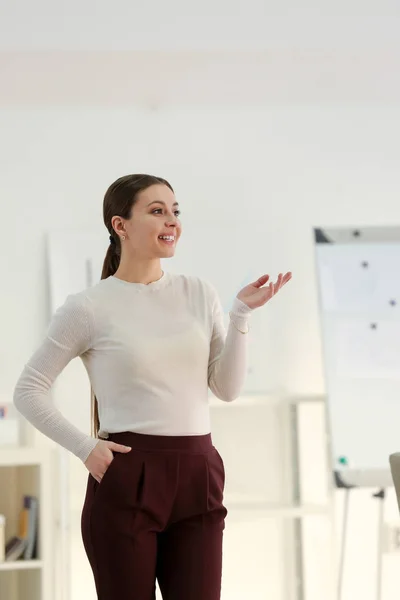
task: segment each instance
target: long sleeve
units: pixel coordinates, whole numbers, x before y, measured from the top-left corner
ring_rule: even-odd
[[[213,299],[213,330],[210,345],[210,355],[208,367],[208,384],[210,389],[217,398],[227,402],[232,401],[238,397],[244,384],[247,372],[248,356],[248,335],[240,332],[247,331],[249,318],[253,310],[237,298],[233,302],[228,330],[226,333],[223,318],[223,312],[217,292],[212,287]]]
[[[83,433],[65,418],[55,406],[51,397],[51,387],[56,378],[72,359],[81,355],[90,348],[93,329],[93,319],[87,299],[81,294],[68,296],[63,306],[57,310],[52,319],[44,340],[25,366],[19,378],[14,391],[14,403],[19,412],[36,428],[48,437],[73,453],[84,462],[99,440]]]

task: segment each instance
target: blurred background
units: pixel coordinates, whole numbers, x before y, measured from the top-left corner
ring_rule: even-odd
[[[95,600],[95,589],[80,535],[80,516],[88,474],[81,463],[19,420],[12,407],[12,392],[23,366],[43,338],[52,313],[70,293],[98,281],[109,238],[102,221],[102,202],[106,187],[120,175],[141,171],[165,177],[172,183],[182,210],[183,233],[176,255],[164,269],[197,274],[212,281],[218,289],[227,319],[232,298],[242,286],[263,273],[293,272],[293,281],[270,303],[252,315],[249,372],[242,396],[230,406],[210,397],[214,441],[225,461],[228,516],[225,538],[222,600],[392,600],[399,597],[400,533],[396,501],[387,470],[387,453],[400,450],[400,432],[397,439],[399,377],[397,313],[400,224],[400,6],[392,0],[352,0],[333,3],[259,0],[190,3],[176,0],[141,3],[71,0],[67,3],[19,0],[11,3],[0,1],[0,196],[2,223],[0,262],[0,515],[0,546],[25,534],[36,540],[31,549],[17,552],[0,563],[0,600]],[[82,364],[73,360],[54,387],[53,399],[65,415],[84,431],[90,432],[90,394]],[[362,337],[357,327],[371,322],[384,324],[379,342]],[[357,472],[370,469],[371,478],[357,478]],[[356,457],[353,470],[347,459],[350,449]],[[364,428],[363,407],[368,406],[368,428]],[[365,271],[347,270],[352,260]],[[357,365],[351,361],[365,349]]]

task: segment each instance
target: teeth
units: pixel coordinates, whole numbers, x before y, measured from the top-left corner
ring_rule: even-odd
[[[159,236],[160,239],[168,240],[172,241],[174,240],[174,236]]]

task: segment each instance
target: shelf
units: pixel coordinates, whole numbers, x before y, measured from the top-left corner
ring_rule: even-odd
[[[18,534],[24,496],[36,496],[39,502],[37,550],[37,558],[30,560],[19,559],[0,563],[0,598],[11,600],[50,600],[54,599],[52,572],[52,523],[48,515],[52,515],[51,506],[52,490],[51,467],[51,457],[49,452],[43,449],[27,446],[9,447],[0,447],[0,513],[5,515],[6,519],[5,537],[6,541]]]
[[[15,571],[26,570],[41,569],[43,566],[43,562],[40,560],[17,560],[19,561],[0,562],[0,571]]]
[[[28,446],[21,446],[17,447],[0,447],[0,467],[4,467],[11,466],[9,467],[20,466],[41,465],[44,460],[44,455],[42,451]]]
[[[331,508],[329,504],[319,505],[289,505],[271,504],[265,501],[259,500],[244,499],[240,500],[233,497],[226,496],[224,503],[228,510],[234,512],[252,512],[257,513],[263,516],[282,518],[299,518],[314,515],[329,515]]]
[[[209,406],[212,408],[225,408],[229,407],[233,408],[238,407],[271,407],[277,405],[284,406],[282,405],[291,406],[306,403],[319,403],[324,402],[324,397],[317,395],[310,395],[298,396],[287,394],[283,392],[266,392],[264,393],[244,394],[231,402],[226,402],[219,399],[210,393],[209,398]]]
[[[243,407],[266,406],[270,406],[276,404],[279,399],[272,399],[271,397],[259,395],[260,396],[243,396],[236,399],[231,402],[226,402],[219,399],[214,396],[209,396],[209,404],[211,408],[220,408],[225,409]]]

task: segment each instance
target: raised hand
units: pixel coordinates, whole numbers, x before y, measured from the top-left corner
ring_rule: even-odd
[[[260,307],[264,305],[292,278],[292,272],[288,272],[284,275],[280,273],[276,282],[274,283],[270,282],[268,286],[264,287],[271,277],[267,274],[262,276],[256,281],[247,285],[237,294],[237,298],[244,302],[248,307],[252,309]]]

